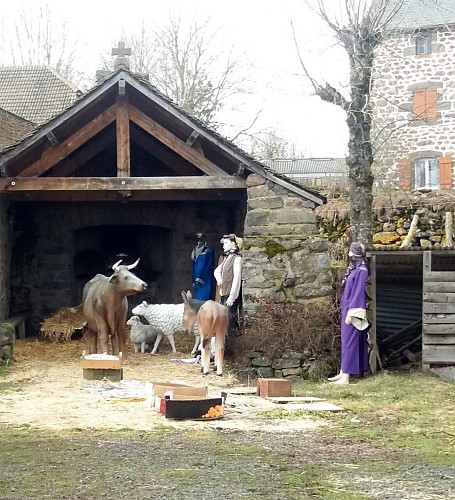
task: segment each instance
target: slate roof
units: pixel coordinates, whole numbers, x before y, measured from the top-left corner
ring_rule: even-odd
[[[277,159],[265,160],[261,162],[274,171],[286,175],[310,176],[323,175],[347,175],[347,167],[345,158],[297,158],[293,159]]]
[[[390,22],[390,28],[402,30],[414,30],[420,28],[427,28],[445,25],[455,24],[455,0],[403,0],[403,5],[399,11]]]
[[[79,90],[52,68],[45,66],[2,66],[0,70],[0,107],[7,111],[36,124],[43,124],[73,103],[80,94]]]

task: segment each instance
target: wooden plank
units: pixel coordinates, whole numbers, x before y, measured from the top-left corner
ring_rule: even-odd
[[[119,97],[119,103],[116,114],[116,132],[117,154],[117,177],[130,177],[130,137],[129,116],[127,103],[123,99]]]
[[[428,324],[439,324],[437,323],[446,324],[455,324],[455,314],[430,314],[428,313],[423,315],[423,323]]]
[[[455,345],[455,334],[449,335],[428,335],[424,334],[423,337],[423,345]]]
[[[425,292],[423,294],[423,298],[424,302],[431,303],[451,303],[455,302],[455,293],[451,293],[447,292],[447,293]]]
[[[448,334],[454,334],[455,336],[455,325],[453,324],[424,324],[422,330],[423,328],[423,333],[428,334],[432,334],[436,335],[441,334],[441,335]]]
[[[423,283],[428,282],[455,282],[455,272],[453,271],[434,271],[430,272],[424,272],[423,275]]]
[[[87,124],[61,143],[61,144],[46,152],[41,158],[30,165],[21,172],[17,177],[32,177],[41,175],[58,163],[83,144],[102,130],[114,120],[116,115],[116,105],[113,105],[92,120]]]
[[[325,398],[320,398],[311,396],[307,396],[297,397],[289,396],[291,397],[266,397],[265,399],[272,401],[274,403],[280,404],[282,403],[303,402],[308,402],[325,401]]]
[[[450,314],[455,313],[455,303],[443,303],[445,304],[437,303],[426,303],[424,302],[422,306],[423,310],[423,313],[442,314]]]
[[[455,293],[455,282],[438,282],[434,281],[436,282],[424,282],[423,285],[423,292],[447,293]]]
[[[143,201],[147,202],[154,201],[214,201],[218,202],[231,201],[240,202],[243,198],[244,190],[240,189],[225,189],[185,190],[179,189],[131,191],[132,195],[124,201],[132,202]],[[21,191],[6,193],[0,191],[0,199],[6,199],[9,201],[32,202],[37,201],[50,201],[54,202],[58,201],[69,202],[106,201],[112,201],[117,202],[122,199],[121,190],[99,191],[94,190],[88,191],[69,191],[36,190],[32,191]]]
[[[369,354],[369,362],[372,373],[376,375],[378,368],[378,363],[382,371],[382,367],[379,350],[377,344],[376,314],[376,257],[375,255],[371,257],[370,264],[370,275],[371,287],[366,289],[371,299],[370,308],[372,309],[367,312],[369,321],[371,325],[369,332],[369,337],[371,344],[371,350]]]
[[[188,145],[163,127],[141,111],[130,105],[129,110],[131,120],[144,130],[197,167],[207,175],[228,176],[226,172],[210,161],[202,155],[195,149]]]
[[[246,180],[241,178],[225,176],[221,177],[209,176],[184,176],[180,177],[137,177],[129,178],[107,177],[82,177],[62,178],[48,177],[26,178],[19,177],[15,178],[0,178],[0,189],[8,192],[42,190],[64,191],[71,190],[75,191],[82,190],[88,191],[93,190],[160,190],[179,189],[183,190],[194,189],[198,190],[211,189],[246,189]]]
[[[422,362],[425,364],[440,364],[455,365],[455,345],[440,346],[430,345],[424,345],[422,353]]]

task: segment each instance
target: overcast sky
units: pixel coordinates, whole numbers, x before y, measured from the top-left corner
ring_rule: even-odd
[[[236,53],[250,65],[254,92],[245,98],[237,111],[225,117],[234,127],[239,129],[250,123],[259,107],[263,110],[254,128],[254,132],[272,128],[289,141],[295,143],[299,152],[315,157],[344,156],[347,148],[347,132],[344,113],[335,106],[321,102],[319,98],[311,95],[311,88],[303,75],[292,38],[291,19],[294,24],[302,56],[314,74],[336,86],[347,82],[347,62],[342,51],[333,46],[325,27],[318,20],[304,5],[302,0],[230,0],[226,2],[211,0],[108,0],[79,0],[75,2],[60,0],[17,0],[9,2],[3,0],[1,13],[4,22],[22,4],[31,15],[35,6],[47,4],[52,12],[68,22],[68,32],[77,37],[80,49],[77,64],[82,65],[89,75],[100,68],[100,53],[110,51],[114,41],[123,36],[137,33],[143,21],[150,26],[166,22],[170,10],[184,18],[191,19],[199,15],[204,18],[209,16],[218,33],[217,42],[227,47],[233,45]]]

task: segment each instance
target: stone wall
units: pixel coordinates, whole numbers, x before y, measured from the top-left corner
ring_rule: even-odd
[[[329,301],[332,293],[327,239],[319,236],[314,203],[291,193],[280,186],[253,173],[247,178],[248,201],[244,232],[245,245],[243,274],[244,282],[244,295],[246,306],[254,312],[254,305],[262,300],[273,302],[289,301],[300,302],[318,301],[322,302]]]
[[[379,185],[398,185],[398,159],[407,158],[412,161],[421,158],[439,158],[443,156],[453,156],[455,152],[455,89],[453,85],[453,76],[455,69],[455,32],[447,27],[432,31],[432,50],[430,54],[415,55],[415,34],[403,33],[387,37],[375,53],[372,99],[374,112],[373,119],[374,127],[373,131],[375,155],[375,179]],[[428,121],[418,120],[412,115],[412,107],[413,91],[426,88],[437,90],[437,116],[435,120]]]

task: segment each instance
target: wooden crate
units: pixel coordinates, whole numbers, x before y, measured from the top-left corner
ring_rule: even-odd
[[[283,379],[267,378],[257,379],[257,390],[256,395],[263,397],[287,397],[291,396],[292,384],[292,380]]]

